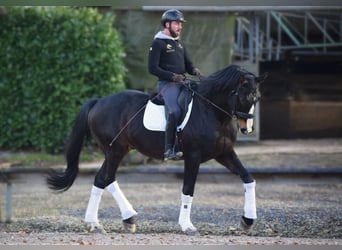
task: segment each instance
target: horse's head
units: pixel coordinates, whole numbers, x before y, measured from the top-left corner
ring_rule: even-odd
[[[240,132],[244,134],[247,134],[253,131],[253,116],[255,104],[259,101],[260,97],[259,87],[261,82],[262,82],[267,78],[267,74],[257,77],[253,73],[249,72],[244,69],[240,69],[241,73],[238,86],[234,93],[236,95],[235,104],[235,114],[238,120]]]
[[[260,98],[259,86],[261,82],[263,82],[267,76],[267,74],[259,77],[237,65],[231,65],[214,73],[205,78],[201,79],[201,83],[198,87],[198,92],[202,97],[206,99],[217,108],[222,116],[223,113],[228,114],[230,118],[237,116],[240,130],[244,135],[252,131],[252,122],[254,106]],[[227,100],[227,93],[228,95],[228,103]],[[251,124],[249,129],[248,124]]]

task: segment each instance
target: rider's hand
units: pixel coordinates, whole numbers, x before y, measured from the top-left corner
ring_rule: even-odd
[[[194,68],[193,73],[193,75],[197,77],[201,77],[202,74],[201,73],[199,69],[198,68]]]
[[[184,75],[180,74],[176,74],[174,73],[171,79],[172,79],[173,82],[182,83],[184,83],[185,77]]]

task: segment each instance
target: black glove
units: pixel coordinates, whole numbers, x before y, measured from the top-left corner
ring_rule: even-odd
[[[181,74],[176,74],[174,73],[171,79],[172,79],[173,82],[182,83],[184,82],[185,78],[185,76]]]
[[[201,73],[199,69],[198,68],[194,68],[193,73],[193,75],[200,78],[202,74]]]

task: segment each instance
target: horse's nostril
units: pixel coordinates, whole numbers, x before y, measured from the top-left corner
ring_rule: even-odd
[[[242,128],[241,127],[240,132],[245,135],[249,133],[248,132],[246,128]]]

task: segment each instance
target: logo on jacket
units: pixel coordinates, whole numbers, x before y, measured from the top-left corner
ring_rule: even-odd
[[[167,44],[166,47],[166,52],[174,52],[175,51],[172,46],[171,44]]]

